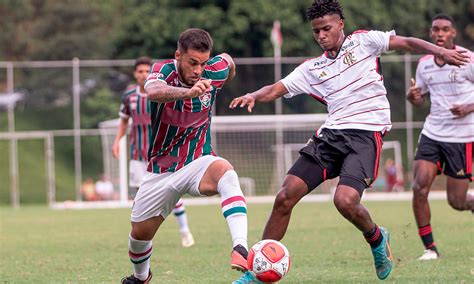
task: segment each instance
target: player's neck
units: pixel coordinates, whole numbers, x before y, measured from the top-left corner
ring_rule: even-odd
[[[145,90],[144,85],[139,85],[139,89],[140,93],[144,94],[145,92]]]
[[[333,49],[327,50],[328,54],[330,58],[335,58],[339,52],[344,42],[345,38],[345,36],[343,32],[341,32],[340,36],[334,48]]]

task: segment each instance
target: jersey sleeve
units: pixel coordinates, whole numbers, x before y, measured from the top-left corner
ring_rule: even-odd
[[[421,74],[421,66],[419,63],[416,70],[416,87],[420,88],[421,89],[421,93],[424,94],[428,92],[429,91],[428,87]]]
[[[126,93],[122,96],[122,100],[119,111],[119,115],[121,118],[128,119],[130,116],[130,96]]]
[[[203,75],[206,79],[211,79],[213,85],[219,88],[223,86],[227,79],[230,73],[231,64],[221,55],[217,55],[209,60],[206,67],[205,71]]]
[[[161,81],[166,84],[167,84],[166,79],[171,72],[170,72],[170,68],[166,68],[167,65],[166,62],[161,62],[159,63],[154,63],[152,67],[150,72],[145,82],[145,87],[152,82]]]
[[[474,82],[474,63],[472,62],[467,65],[467,76],[468,80],[472,82],[473,84]]]
[[[363,38],[362,43],[369,52],[378,56],[384,53],[389,53],[389,44],[390,36],[395,36],[396,34],[394,30],[386,32],[372,30],[364,34],[363,33]]]
[[[303,63],[296,68],[288,75],[284,78],[279,81],[284,85],[288,92],[289,93],[283,96],[286,98],[290,98],[302,94],[311,94],[312,92],[308,77],[309,72],[308,72],[306,63]]]

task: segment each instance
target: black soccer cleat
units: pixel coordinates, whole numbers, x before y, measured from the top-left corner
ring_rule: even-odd
[[[132,274],[131,276],[122,278],[121,283],[124,284],[146,284],[150,283],[150,282],[152,278],[152,274],[150,269],[147,279],[143,281],[137,278]]]

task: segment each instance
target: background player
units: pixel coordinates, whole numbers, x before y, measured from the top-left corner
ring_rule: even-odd
[[[143,177],[146,173],[148,150],[151,134],[150,106],[144,88],[145,81],[150,71],[152,60],[148,57],[141,57],[136,60],[134,67],[134,77],[137,84],[132,86],[124,93],[119,113],[120,119],[119,127],[113,145],[112,151],[115,158],[119,157],[119,141],[126,134],[129,119],[132,118],[132,126],[130,132],[129,186],[132,191],[136,192],[141,183]],[[183,247],[191,247],[194,243],[194,239],[188,225],[188,220],[183,201],[180,198],[173,211],[178,224],[181,237],[181,242]]]
[[[150,101],[152,126],[152,141],[149,151],[149,161],[147,171],[136,197],[131,216],[132,228],[129,238],[129,255],[134,267],[134,275],[123,279],[121,283],[148,283],[151,277],[150,266],[150,258],[152,251],[152,239],[160,226],[182,195],[187,193],[196,196],[221,195],[221,207],[232,237],[233,249],[231,255],[231,267],[243,271],[247,270],[246,260],[247,256],[247,227],[246,202],[240,187],[238,177],[231,164],[224,159],[216,156],[212,149],[210,128],[211,122],[211,110],[217,95],[226,82],[235,76],[235,65],[231,57],[226,53],[210,58],[213,43],[209,33],[200,29],[189,29],[180,34],[175,58],[153,65],[152,70],[146,81],[145,88]]]
[[[455,209],[461,211],[474,209],[474,196],[468,193],[469,181],[472,177],[472,151],[474,139],[474,56],[470,51],[453,43],[456,33],[453,17],[440,13],[433,18],[429,36],[436,45],[452,50],[464,51],[471,56],[471,63],[460,67],[446,65],[446,60],[440,56],[427,55],[421,58],[418,64],[416,74],[416,85],[414,79],[407,95],[407,99],[416,106],[422,105],[428,93],[431,101],[431,110],[425,122],[419,140],[414,161],[413,208],[419,234],[425,247],[425,251],[419,259],[424,260],[438,259],[439,255],[437,247],[434,240],[430,223],[431,215],[428,200],[429,191],[436,175],[444,171],[447,177],[446,189],[448,202]]]
[[[293,165],[284,180],[282,187],[276,197],[273,209],[265,227],[262,238],[280,240],[285,236],[292,210],[299,200],[328,178],[340,177],[334,197],[334,203],[339,212],[362,232],[371,248],[378,278],[386,280],[392,269],[392,255],[390,249],[388,231],[374,223],[368,211],[360,202],[364,190],[371,185],[377,176],[378,165],[382,144],[382,135],[391,128],[390,110],[379,66],[379,56],[390,50],[402,50],[435,54],[442,57],[446,62],[459,65],[467,60],[461,53],[441,48],[420,39],[396,36],[394,31],[387,32],[373,31],[357,31],[347,36],[344,33],[344,16],[339,2],[335,0],[317,0],[307,9],[307,15],[311,23],[314,38],[324,51],[322,56],[304,62],[285,78],[275,84],[266,86],[254,92],[235,99],[230,104],[231,108],[247,106],[250,113],[256,101],[270,102],[286,94],[290,97],[304,93],[309,94],[327,105],[329,114],[326,121],[300,152],[301,156]],[[252,273],[247,273],[235,283],[251,283],[254,279]]]

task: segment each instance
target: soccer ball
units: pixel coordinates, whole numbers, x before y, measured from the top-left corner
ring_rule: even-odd
[[[247,261],[248,263],[249,270],[252,271],[257,279],[263,282],[276,282],[280,280],[289,272],[290,266],[290,256],[286,247],[281,243],[275,240],[262,240],[257,243],[250,249]]]

